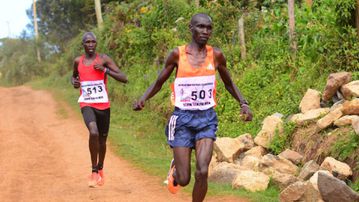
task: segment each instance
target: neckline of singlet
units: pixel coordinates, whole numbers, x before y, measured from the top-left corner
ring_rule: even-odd
[[[210,62],[208,59],[209,50],[209,46],[207,45],[205,46],[206,52],[206,56],[204,62],[202,63],[197,67],[196,67],[190,63],[187,55],[187,47],[190,45],[184,45],[184,50],[183,48],[184,53],[182,54],[184,54],[184,58],[183,59],[192,67],[190,68],[198,69],[208,66],[208,65]]]
[[[86,55],[83,55],[82,57],[81,64],[85,66],[85,67],[89,67],[93,66],[94,63],[97,59],[98,55],[96,52],[96,56],[94,60],[88,65],[87,66],[84,62],[84,58],[85,60]]]

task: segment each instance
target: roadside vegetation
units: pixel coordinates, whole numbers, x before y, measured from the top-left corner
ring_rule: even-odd
[[[81,38],[84,31],[93,31],[98,37],[98,51],[110,55],[128,76],[130,84],[122,85],[110,79],[109,92],[112,100],[111,141],[112,147],[122,156],[152,174],[165,177],[171,153],[166,144],[164,133],[166,121],[172,110],[169,98],[169,82],[146,106],[144,112],[132,112],[131,107],[133,101],[137,99],[155,79],[162,66],[168,52],[175,47],[189,42],[190,38],[188,27],[189,18],[195,13],[202,12],[210,14],[214,23],[214,33],[209,43],[222,49],[226,57],[229,69],[236,84],[249,102],[255,118],[251,123],[243,123],[239,116],[239,106],[226,90],[220,81],[218,88],[218,105],[216,109],[220,121],[217,135],[221,137],[236,137],[247,132],[254,136],[260,131],[262,119],[278,111],[286,116],[299,111],[297,107],[303,95],[308,88],[322,90],[330,72],[349,71],[353,73],[353,80],[359,80],[359,43],[355,20],[356,0],[317,0],[310,6],[303,2],[297,1],[295,10],[297,50],[293,56],[289,48],[288,25],[288,8],[285,0],[269,1],[265,0],[251,1],[212,0],[206,1],[201,0],[198,7],[194,6],[194,1],[180,0],[154,0],[102,1],[104,16],[103,28],[97,28],[93,9],[93,1],[80,0],[76,1],[45,3],[45,0],[38,0],[39,16],[40,41],[36,43],[29,33],[24,32],[21,37],[14,39],[4,38],[0,40],[0,85],[20,85],[31,81],[31,85],[40,88],[47,88],[55,94],[59,94],[78,111],[76,100],[78,93],[69,83],[74,57],[82,53]],[[210,184],[209,194],[231,194],[245,196],[257,201],[276,201],[279,191],[273,185],[265,192],[251,193],[241,190],[232,190],[229,186]],[[352,136],[348,139],[344,139],[332,148],[343,158],[349,156],[357,147],[357,138]],[[238,19],[244,15],[247,58],[242,60],[238,37]],[[280,153],[289,143],[286,139],[295,128],[288,124],[285,128],[286,137],[278,140],[272,146],[273,153]],[[35,46],[40,46],[42,62],[36,60]],[[75,7],[64,14],[58,11],[69,6]],[[343,144],[347,145],[344,152],[337,149]],[[352,185],[358,191],[358,181]],[[33,14],[29,7],[29,18]]]

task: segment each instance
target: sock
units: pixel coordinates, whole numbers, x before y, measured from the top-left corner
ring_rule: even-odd
[[[97,168],[98,170],[102,170],[103,168],[103,164],[98,163]]]
[[[98,173],[98,169],[96,165],[95,167],[92,167],[92,172],[94,172]]]
[[[173,185],[176,186],[179,184],[176,182],[176,170],[174,170],[173,175],[174,180],[173,181]]]

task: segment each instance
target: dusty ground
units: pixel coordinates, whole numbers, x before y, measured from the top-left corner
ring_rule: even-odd
[[[87,177],[90,173],[90,161],[87,143],[87,131],[80,117],[66,109],[67,116],[61,116],[59,104],[47,91],[35,91],[28,87],[21,86],[13,88],[0,88],[0,201],[117,201],[142,202],[153,201],[157,202],[168,201],[174,202],[181,201],[192,201],[189,194],[182,193],[171,195],[161,183],[163,179],[147,175],[132,166],[126,161],[114,155],[112,151],[108,151],[105,163],[106,184],[102,187],[94,188],[87,188]],[[205,199],[211,202],[219,201],[223,202],[240,201],[247,201],[237,198],[223,197]]]

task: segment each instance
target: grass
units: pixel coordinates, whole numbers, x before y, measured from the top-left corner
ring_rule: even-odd
[[[340,137],[331,148],[331,154],[338,157],[338,160],[343,161],[353,154],[359,146],[359,137],[354,131],[350,131],[350,133],[346,134],[339,134],[340,136],[338,137]]]
[[[145,108],[142,112],[134,112],[131,108],[131,103],[122,103],[112,102],[111,111],[111,121],[109,138],[110,146],[118,155],[129,161],[136,167],[140,168],[150,175],[158,176],[165,180],[170,160],[172,157],[172,152],[167,145],[164,130],[166,119]],[[72,86],[68,83],[66,78],[60,78],[54,79],[50,77],[46,79],[34,81],[28,84],[35,89],[42,89],[50,91],[53,95],[60,103],[60,107],[58,114],[62,117],[69,116],[65,113],[61,102],[66,103],[74,110],[78,112],[79,119],[81,118],[80,111],[77,103],[78,91],[72,88]],[[217,184],[209,182],[208,195],[212,196],[225,195],[244,197],[256,202],[257,201],[278,201],[279,189],[272,185],[265,191],[253,193],[241,189],[237,190],[233,190],[230,185]],[[194,158],[192,155],[192,176],[190,185],[184,188],[184,191],[189,193],[192,191],[194,179],[193,175],[194,167]]]

